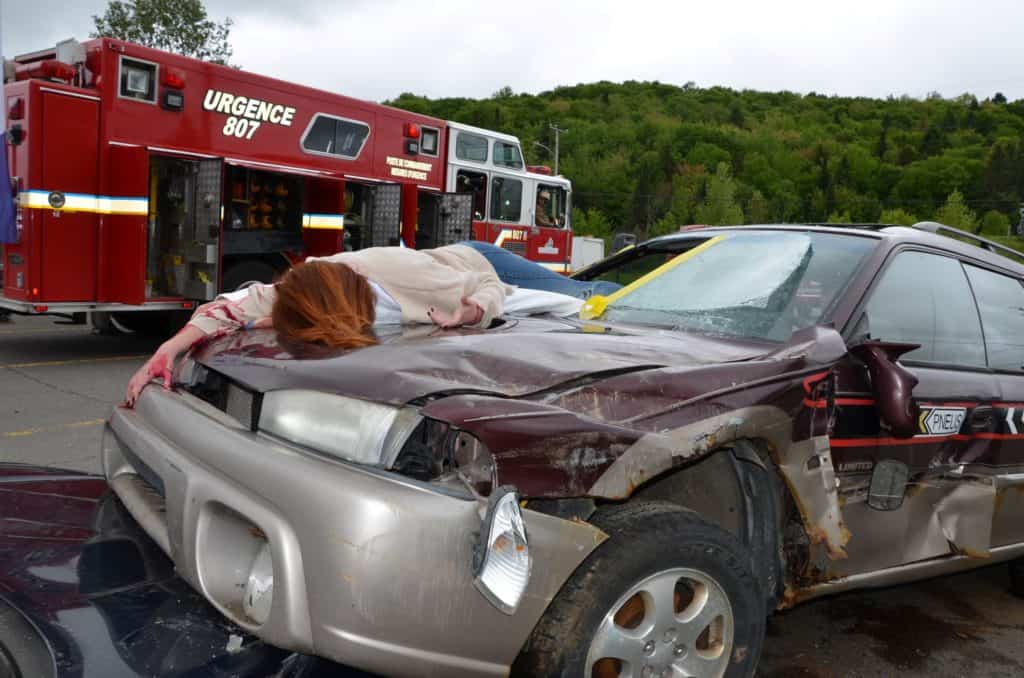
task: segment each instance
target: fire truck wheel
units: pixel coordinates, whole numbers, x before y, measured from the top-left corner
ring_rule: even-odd
[[[109,312],[97,311],[99,312],[90,312],[88,315],[89,322],[92,327],[94,332],[98,334],[110,336],[116,336],[122,332],[114,323],[112,318],[113,314]]]
[[[272,283],[278,272],[271,266],[263,261],[242,261],[227,268],[222,279],[222,290],[226,292],[238,290],[257,282],[264,283]]]

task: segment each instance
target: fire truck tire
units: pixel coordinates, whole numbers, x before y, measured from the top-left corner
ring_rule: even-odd
[[[264,283],[271,283],[277,275],[277,270],[266,262],[250,260],[236,263],[225,270],[222,280],[222,291],[229,292],[238,290],[257,282]]]
[[[113,314],[109,312],[97,311],[88,314],[89,323],[95,332],[102,335],[114,336],[120,334],[121,330],[113,323]]]

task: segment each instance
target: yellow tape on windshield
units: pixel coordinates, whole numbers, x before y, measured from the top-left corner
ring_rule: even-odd
[[[701,244],[679,255],[608,296],[595,296],[590,298],[580,311],[580,317],[584,319],[598,318],[603,314],[608,306],[642,286],[689,260],[723,240],[725,236],[721,235],[712,238]]]

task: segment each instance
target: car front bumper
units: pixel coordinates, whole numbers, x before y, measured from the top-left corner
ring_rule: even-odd
[[[389,675],[443,676],[504,675],[548,604],[571,573],[607,536],[593,526],[523,510],[534,566],[528,587],[514,615],[499,612],[473,585],[472,550],[481,526],[481,503],[396,474],[319,457],[247,429],[217,409],[188,394],[172,393],[152,386],[144,390],[134,409],[118,408],[110,418],[102,447],[106,478],[138,522],[173,559],[179,574],[233,621],[273,644]],[[260,626],[242,612],[242,592],[252,558],[264,540],[270,545],[275,587],[268,620]]]

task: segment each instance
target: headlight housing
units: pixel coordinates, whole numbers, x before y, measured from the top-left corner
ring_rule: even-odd
[[[503,612],[510,615],[515,613],[528,584],[532,565],[524,522],[515,491],[509,488],[499,488],[492,497],[474,552],[474,584],[488,600]]]
[[[415,409],[398,407],[309,390],[283,390],[266,393],[263,398],[259,421],[259,429],[288,441],[352,462],[389,469],[394,463],[406,440],[422,419]]]
[[[497,473],[496,464],[493,456],[483,443],[473,436],[464,432],[459,432],[455,437],[453,454],[456,470],[463,481],[470,486],[475,494],[482,497],[489,497],[496,484]]]

